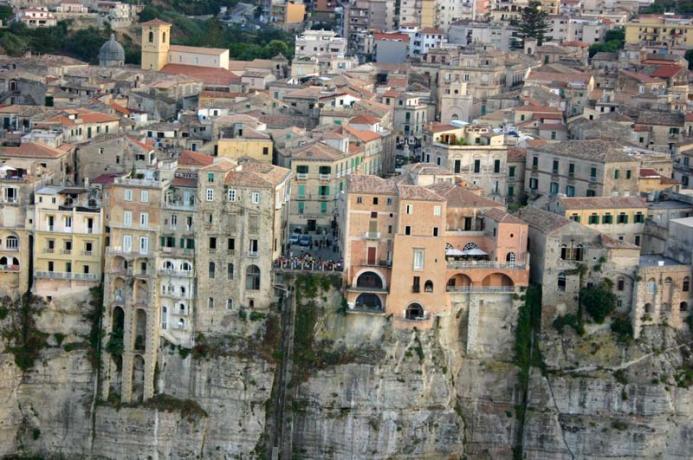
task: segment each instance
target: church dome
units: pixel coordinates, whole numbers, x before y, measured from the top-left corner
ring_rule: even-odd
[[[99,64],[102,66],[120,66],[124,64],[125,56],[124,49],[121,44],[116,41],[114,33],[113,35],[112,33],[110,39],[101,46],[99,53]]]

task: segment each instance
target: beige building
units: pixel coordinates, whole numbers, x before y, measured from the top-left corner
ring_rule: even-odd
[[[673,48],[677,47],[690,48],[693,44],[693,24],[690,19],[671,16],[643,15],[624,24],[625,30],[625,44],[657,45],[664,45]]]

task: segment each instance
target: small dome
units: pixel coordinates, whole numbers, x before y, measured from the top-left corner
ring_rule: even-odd
[[[98,57],[100,65],[105,66],[109,66],[124,65],[125,55],[124,49],[121,44],[116,41],[114,33],[113,35],[112,33],[110,39],[101,46]]]

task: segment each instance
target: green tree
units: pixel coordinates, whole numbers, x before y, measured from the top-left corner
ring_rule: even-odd
[[[548,21],[548,13],[544,12],[541,4],[539,1],[533,0],[523,10],[521,20],[519,24],[520,32],[519,34],[523,41],[528,38],[532,38],[536,39],[539,46],[543,44],[543,42],[551,39],[551,37],[545,36],[549,26]]]
[[[604,43],[597,43],[590,46],[589,51],[590,58],[599,52],[616,52],[623,48],[625,41],[625,31],[621,28],[608,31],[605,36]]]
[[[596,323],[602,323],[609,314],[615,310],[617,302],[616,296],[611,290],[607,283],[602,282],[601,284],[595,287],[585,287],[580,290],[580,301],[590,315]]]
[[[0,39],[0,46],[5,50],[8,55],[13,56],[22,56],[28,49],[28,43],[25,39],[10,32],[5,32]]]
[[[8,5],[0,5],[0,20],[1,20],[5,23],[9,21],[14,15],[12,7]]]

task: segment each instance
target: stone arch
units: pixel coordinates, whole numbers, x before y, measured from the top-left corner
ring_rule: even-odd
[[[137,309],[135,316],[135,338],[134,349],[137,351],[145,351],[146,347],[147,339],[147,316],[146,312],[142,309]]]
[[[673,296],[674,283],[671,277],[667,277],[664,281],[664,286],[662,294],[663,296],[663,302],[670,304],[672,300]]]
[[[375,270],[371,269],[363,269],[356,273],[353,279],[352,286],[359,286],[359,279],[361,279],[361,276],[365,274],[370,273],[375,275],[379,278],[381,287],[376,289],[387,289],[387,283],[385,277],[379,272]],[[375,289],[377,288],[372,288]]]
[[[514,282],[510,277],[505,274],[501,273],[493,273],[488,275],[484,278],[482,282],[482,286],[487,287],[514,287]]]
[[[148,284],[146,280],[139,279],[135,281],[134,288],[134,303],[136,304],[138,303],[147,304],[148,294]]]
[[[19,247],[19,237],[13,234],[11,234],[6,237],[5,242],[5,248],[10,249],[18,249]]]
[[[356,281],[356,286],[362,288],[383,289],[384,285],[384,282],[381,276],[377,273],[373,271],[366,271],[359,274]]]
[[[126,284],[124,279],[120,277],[116,277],[113,282],[113,301],[121,304],[125,302],[125,294]]]
[[[459,289],[469,288],[472,284],[471,278],[465,274],[461,273],[457,273],[448,279],[447,284],[447,291],[453,291]]]
[[[132,380],[132,398],[134,402],[142,402],[144,398],[145,369],[145,361],[142,355],[137,354],[133,357]]]
[[[423,306],[420,304],[415,302],[408,305],[405,311],[405,318],[409,320],[417,320],[424,319],[425,312]]]
[[[432,281],[430,280],[426,280],[426,281],[424,284],[424,292],[431,293],[433,292],[434,285]]]
[[[128,267],[128,263],[126,259],[124,257],[120,256],[114,256],[111,261],[111,271],[114,272],[124,272],[126,271]]]
[[[687,302],[683,301],[685,302],[681,302],[679,306],[679,311],[682,312],[687,312],[688,310],[688,306]]]
[[[112,311],[111,318],[111,335],[108,342],[117,346],[123,343],[124,334],[125,314],[123,308],[119,306],[115,306]],[[122,370],[122,353],[111,354],[111,357],[116,367],[116,370],[119,374]]]
[[[162,269],[166,271],[172,271],[176,268],[175,267],[174,263],[170,260],[164,260],[162,264]]]
[[[360,309],[375,311],[382,311],[384,310],[381,298],[377,294],[369,293],[362,293],[356,298],[355,303],[355,308]]]

